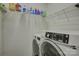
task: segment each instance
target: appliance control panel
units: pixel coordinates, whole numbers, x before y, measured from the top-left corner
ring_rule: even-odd
[[[64,43],[68,44],[69,40],[69,34],[56,33],[52,32],[46,32],[45,37],[51,39]]]

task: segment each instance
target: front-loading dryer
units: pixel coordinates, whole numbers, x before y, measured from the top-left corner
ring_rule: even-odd
[[[32,44],[33,50],[32,55],[35,56],[40,56],[41,55],[40,52],[41,52],[40,49],[40,45],[41,41],[45,38],[43,38],[43,35],[39,34],[35,34],[33,40]]]

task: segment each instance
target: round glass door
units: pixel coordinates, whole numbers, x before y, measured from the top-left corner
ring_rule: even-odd
[[[61,56],[57,50],[53,45],[48,42],[44,42],[41,47],[41,52],[42,56]]]
[[[39,56],[39,47],[37,42],[34,38],[33,43],[33,56]]]

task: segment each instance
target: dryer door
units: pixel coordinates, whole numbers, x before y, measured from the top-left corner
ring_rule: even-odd
[[[45,40],[41,45],[41,55],[44,56],[64,56],[65,55],[61,49],[53,42],[49,40]]]
[[[39,46],[36,40],[34,38],[33,42],[32,46],[33,44],[33,56],[39,56]]]

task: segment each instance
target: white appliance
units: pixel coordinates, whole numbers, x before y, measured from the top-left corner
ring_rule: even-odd
[[[36,56],[78,56],[79,54],[78,41],[73,44],[74,41],[72,39],[72,44],[70,40],[72,37],[72,36],[68,34],[67,34],[53,33],[52,35],[52,32],[51,32],[47,34],[46,32],[45,36],[43,35],[44,36],[37,34],[36,36],[35,34],[35,39],[33,41],[33,55]],[[73,38],[74,39],[76,40],[77,39]],[[77,37],[75,36],[74,36],[73,37]],[[69,41],[70,41],[70,42],[69,43]],[[77,43],[77,44],[76,45],[76,43]]]
[[[41,55],[44,56],[70,56],[74,55],[73,56],[78,54],[76,53],[77,51],[75,47],[73,46],[72,46],[58,42],[57,42],[54,40],[48,39],[46,39],[42,41],[41,48]]]
[[[41,55],[40,51],[41,52],[40,48],[41,50],[41,46],[40,46],[42,41],[44,40],[44,36],[43,35],[45,34],[35,34],[33,40],[32,44],[33,50],[32,56],[33,54],[33,56],[37,56]]]

